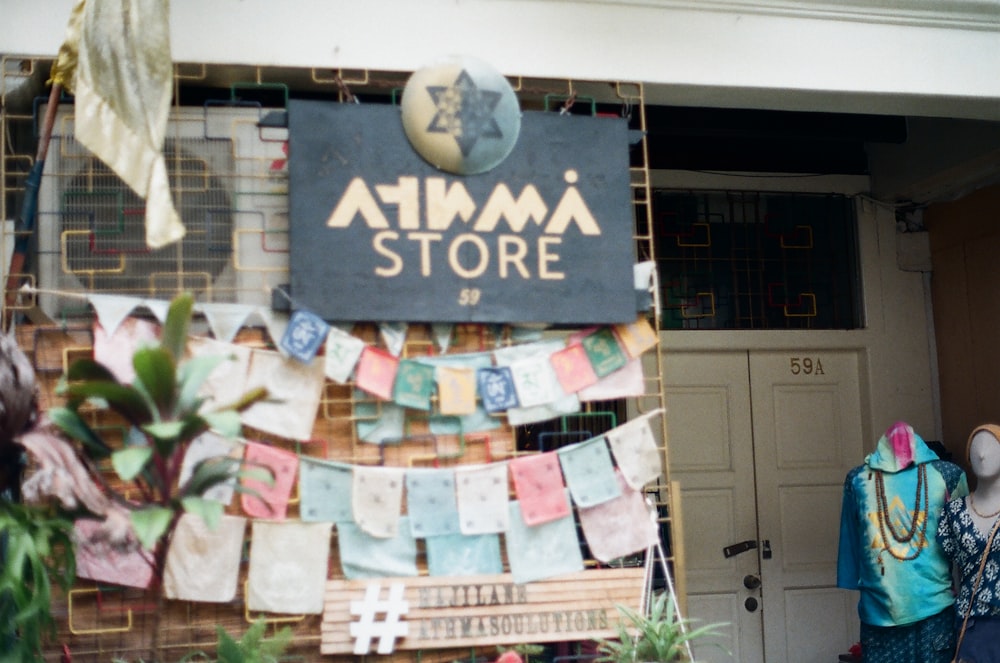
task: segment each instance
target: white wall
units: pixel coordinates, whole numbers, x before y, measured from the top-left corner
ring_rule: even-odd
[[[444,55],[459,53],[483,57],[507,75],[588,80],[620,80],[647,82],[648,101],[684,105],[865,112],[1000,120],[1000,0],[891,0],[879,2],[852,0],[436,0],[172,0],[171,23],[174,61],[412,71]],[[0,54],[54,55],[60,45],[73,0],[0,0]]]

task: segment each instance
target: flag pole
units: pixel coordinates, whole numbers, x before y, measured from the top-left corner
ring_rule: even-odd
[[[35,228],[38,203],[38,193],[62,88],[60,82],[53,82],[40,135],[35,160],[25,182],[25,188],[20,215],[15,219],[14,232],[14,246],[7,272],[4,302],[4,329],[9,331],[13,319],[12,308],[16,303],[19,287],[19,283],[26,265],[30,242]]]

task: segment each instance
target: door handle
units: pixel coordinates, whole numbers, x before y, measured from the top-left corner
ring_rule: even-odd
[[[735,555],[743,553],[757,548],[757,540],[747,540],[723,548],[724,557],[729,558]]]
[[[761,587],[761,578],[753,574],[749,574],[744,576],[743,580],[743,584],[746,589],[751,590],[755,590]]]

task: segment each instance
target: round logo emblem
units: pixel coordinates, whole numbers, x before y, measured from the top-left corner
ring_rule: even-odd
[[[409,141],[420,156],[436,168],[459,175],[470,175],[486,172],[501,163],[515,146],[520,129],[521,115],[518,100],[507,79],[489,64],[476,58],[455,57],[417,71],[409,78],[404,88],[401,103],[401,112],[404,131]]]

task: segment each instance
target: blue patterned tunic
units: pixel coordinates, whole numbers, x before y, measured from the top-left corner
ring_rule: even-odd
[[[953,499],[946,504],[937,531],[937,538],[946,555],[952,560],[960,572],[961,580],[956,606],[959,617],[963,617],[968,609],[972,588],[979,571],[979,567],[989,534],[981,532],[974,522],[967,504],[968,498]],[[974,600],[971,617],[1000,616],[1000,532],[993,541]]]

